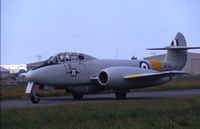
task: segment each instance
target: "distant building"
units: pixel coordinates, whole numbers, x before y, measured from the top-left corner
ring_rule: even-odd
[[[2,67],[0,67],[1,71],[0,72],[0,79],[5,79],[9,78],[10,73],[9,70],[6,69]]]
[[[15,74],[20,72],[21,71],[27,71],[27,67],[26,64],[15,64],[11,65],[2,65],[0,66],[8,70],[9,70],[10,73]]]
[[[200,74],[200,53],[194,53],[188,52],[187,61],[185,67],[184,66],[183,71],[186,71],[192,74]],[[161,54],[163,55],[159,55],[143,58],[146,59],[157,59],[161,61],[164,61],[165,55],[166,54]]]
[[[27,64],[27,70],[30,70],[42,64],[44,61],[40,61],[42,62],[36,62]]]

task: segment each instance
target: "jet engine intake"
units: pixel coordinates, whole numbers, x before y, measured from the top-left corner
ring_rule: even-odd
[[[150,73],[157,72],[149,69],[144,69],[133,67],[123,66],[119,66],[121,67],[111,67],[104,69],[101,71],[99,73],[97,77],[98,77],[98,81],[100,85],[108,88],[115,89],[123,89],[134,88],[138,88],[145,87],[149,85],[154,85],[158,83],[158,84],[162,83],[160,81],[161,78],[153,79],[143,80],[145,79],[136,79],[128,80],[124,79],[125,76],[130,75],[136,75],[146,73]],[[144,83],[145,82],[147,83]]]
[[[101,71],[99,74],[98,80],[100,84],[104,86],[104,84],[105,86],[108,81],[108,75],[105,71]]]
[[[144,70],[142,69],[135,68],[133,67],[122,66],[120,67],[110,67],[103,70],[99,72],[98,77],[98,81],[101,86],[105,86],[109,88],[117,88],[115,89],[122,87],[126,87],[126,86],[131,84],[131,83],[126,81],[124,78],[124,76],[135,74],[140,72],[140,73]]]

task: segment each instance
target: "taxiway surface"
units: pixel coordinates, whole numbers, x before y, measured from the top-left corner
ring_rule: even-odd
[[[72,104],[91,103],[96,103],[110,101],[119,101],[117,100],[116,100],[114,94],[110,93],[108,94],[101,94],[85,95],[83,100],[74,100],[72,96],[67,96],[51,97],[47,97],[41,98],[41,100],[39,104],[32,104],[30,100],[28,99],[23,99],[9,100],[5,100],[1,101],[1,108],[2,110],[6,109],[23,108],[29,108],[40,107],[57,105]],[[127,100],[144,99],[154,99],[173,98],[184,97],[195,96],[199,96],[200,98],[200,89],[193,89],[189,90],[179,90],[161,91],[156,91],[138,92],[128,92],[126,101]]]

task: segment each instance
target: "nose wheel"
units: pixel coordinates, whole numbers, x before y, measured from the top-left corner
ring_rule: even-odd
[[[30,97],[31,98],[31,102],[34,104],[35,104],[39,103],[40,99],[40,95],[37,93],[32,93]]]

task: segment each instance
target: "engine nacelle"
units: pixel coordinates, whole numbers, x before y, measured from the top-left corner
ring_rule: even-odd
[[[113,67],[107,68],[99,72],[98,79],[99,84],[102,86],[103,86],[114,89],[118,89],[135,88],[140,88],[148,86],[161,84],[164,82],[169,81],[166,79],[159,78],[153,79],[149,78],[151,79],[142,80],[144,79],[128,80],[124,79],[125,76],[129,75],[133,75],[146,73],[150,73],[157,72],[149,69],[143,69],[134,67],[130,67],[122,66],[120,67]]]

